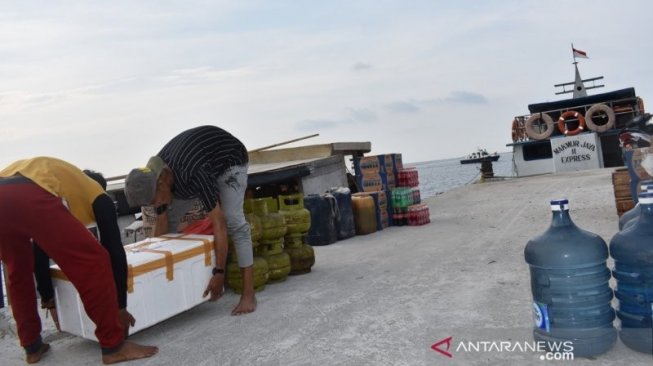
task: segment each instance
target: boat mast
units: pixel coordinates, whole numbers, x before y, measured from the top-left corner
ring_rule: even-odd
[[[561,87],[564,89],[562,91],[555,93],[556,95],[568,93],[573,93],[573,99],[587,96],[587,91],[585,90],[596,88],[604,87],[604,85],[595,85],[594,81],[603,79],[603,76],[596,77],[587,79],[582,79],[579,72],[578,66],[578,62],[576,59],[576,55],[574,47],[571,43],[573,63],[575,70],[575,78],[574,82],[563,83],[554,85],[554,87]],[[585,82],[592,82],[592,85],[585,86]],[[573,89],[569,90],[565,88],[567,86],[573,86]],[[583,54],[582,58],[588,58]]]
[[[581,79],[577,64],[578,64],[574,56],[574,62],[573,62],[575,69],[575,77],[573,93],[573,98],[586,97],[587,95],[586,89],[584,85],[583,80]]]

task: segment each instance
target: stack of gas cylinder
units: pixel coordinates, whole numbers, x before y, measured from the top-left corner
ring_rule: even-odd
[[[287,228],[287,232],[284,238],[284,252],[290,257],[290,274],[293,275],[306,273],[310,272],[315,262],[314,249],[304,241],[311,226],[311,214],[304,206],[304,199],[302,194],[292,194],[290,195],[278,195],[279,212],[286,222]]]
[[[614,344],[618,336],[626,346],[640,352],[653,354],[653,244],[653,193],[645,190],[653,188],[653,182],[643,182],[637,204],[620,223],[620,231],[611,238],[609,245],[597,235],[578,228],[571,220],[568,201],[564,199],[551,201],[552,219],[550,227],[542,234],[535,237],[528,242],[525,249],[525,258],[530,268],[534,318],[535,323],[533,334],[536,341],[542,341],[549,352],[559,352],[561,346],[578,357],[596,356],[609,350]],[[610,255],[615,262],[611,271],[606,264]],[[610,305],[614,295],[619,302],[616,310]],[[614,290],[608,285],[611,277],[617,281]],[[616,317],[620,319],[620,330],[616,329],[613,323]]]
[[[292,195],[281,195],[277,198],[269,197],[246,199],[244,203],[245,216],[250,226],[254,256],[254,287],[257,292],[264,289],[266,284],[285,281],[289,275],[296,275],[310,272],[315,260],[313,248],[304,241],[311,224],[310,212],[304,208],[303,197],[300,193]],[[243,281],[235,249],[229,237],[229,246],[230,260],[228,264],[227,284],[237,293],[241,293],[243,288]]]
[[[249,223],[254,254],[253,273],[254,291],[262,291],[269,279],[269,268],[267,260],[264,257],[256,255],[258,246],[263,234],[263,229],[261,219],[252,212],[252,200],[245,200],[245,216],[248,223]],[[241,293],[243,288],[243,280],[241,271],[238,262],[237,254],[232,241],[229,237],[229,247],[230,259],[227,268],[227,274],[226,279],[229,286],[233,288],[236,293]]]
[[[267,197],[263,198],[256,198],[253,202],[253,211],[260,219],[262,224],[263,232],[260,244],[256,249],[256,254],[262,256],[267,260],[269,269],[269,283],[280,282],[285,280],[290,272],[290,257],[283,251],[284,237],[287,232],[287,226],[284,217],[278,211],[277,201],[272,197]]]

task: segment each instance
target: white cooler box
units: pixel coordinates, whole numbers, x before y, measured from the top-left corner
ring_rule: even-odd
[[[185,235],[167,234],[169,235],[149,239],[125,246],[128,266],[128,287],[127,308],[136,320],[135,326],[130,328],[130,335],[191,308],[207,300],[202,295],[211,277],[215,261],[213,253],[213,235]],[[62,330],[84,338],[97,341],[94,333],[96,327],[87,315],[77,291],[58,266],[52,265],[51,270],[60,325]]]

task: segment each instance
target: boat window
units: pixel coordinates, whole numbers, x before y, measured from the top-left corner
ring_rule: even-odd
[[[547,141],[530,143],[523,145],[522,149],[523,151],[523,159],[526,161],[531,161],[535,160],[548,159],[552,158],[552,153],[550,141],[546,140]]]

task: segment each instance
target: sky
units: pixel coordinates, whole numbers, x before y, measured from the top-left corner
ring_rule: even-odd
[[[588,90],[589,94],[631,87],[653,108],[653,20],[653,2],[646,0],[499,0],[487,1],[473,0],[225,1],[105,0],[71,1],[0,0],[0,168],[20,159],[43,155],[58,157],[81,167],[100,171],[107,177],[125,174],[132,168],[142,166],[170,139],[185,129],[206,124],[221,126],[239,138],[249,150],[313,134],[320,135],[288,146],[337,142],[371,141],[373,154],[402,153],[406,163],[466,156],[478,147],[493,151],[510,151],[512,118],[528,113],[528,104],[570,98],[571,94],[555,95],[554,84],[573,81],[574,73],[571,45],[586,52],[590,59],[578,59],[582,78],[604,76],[605,89]]]

